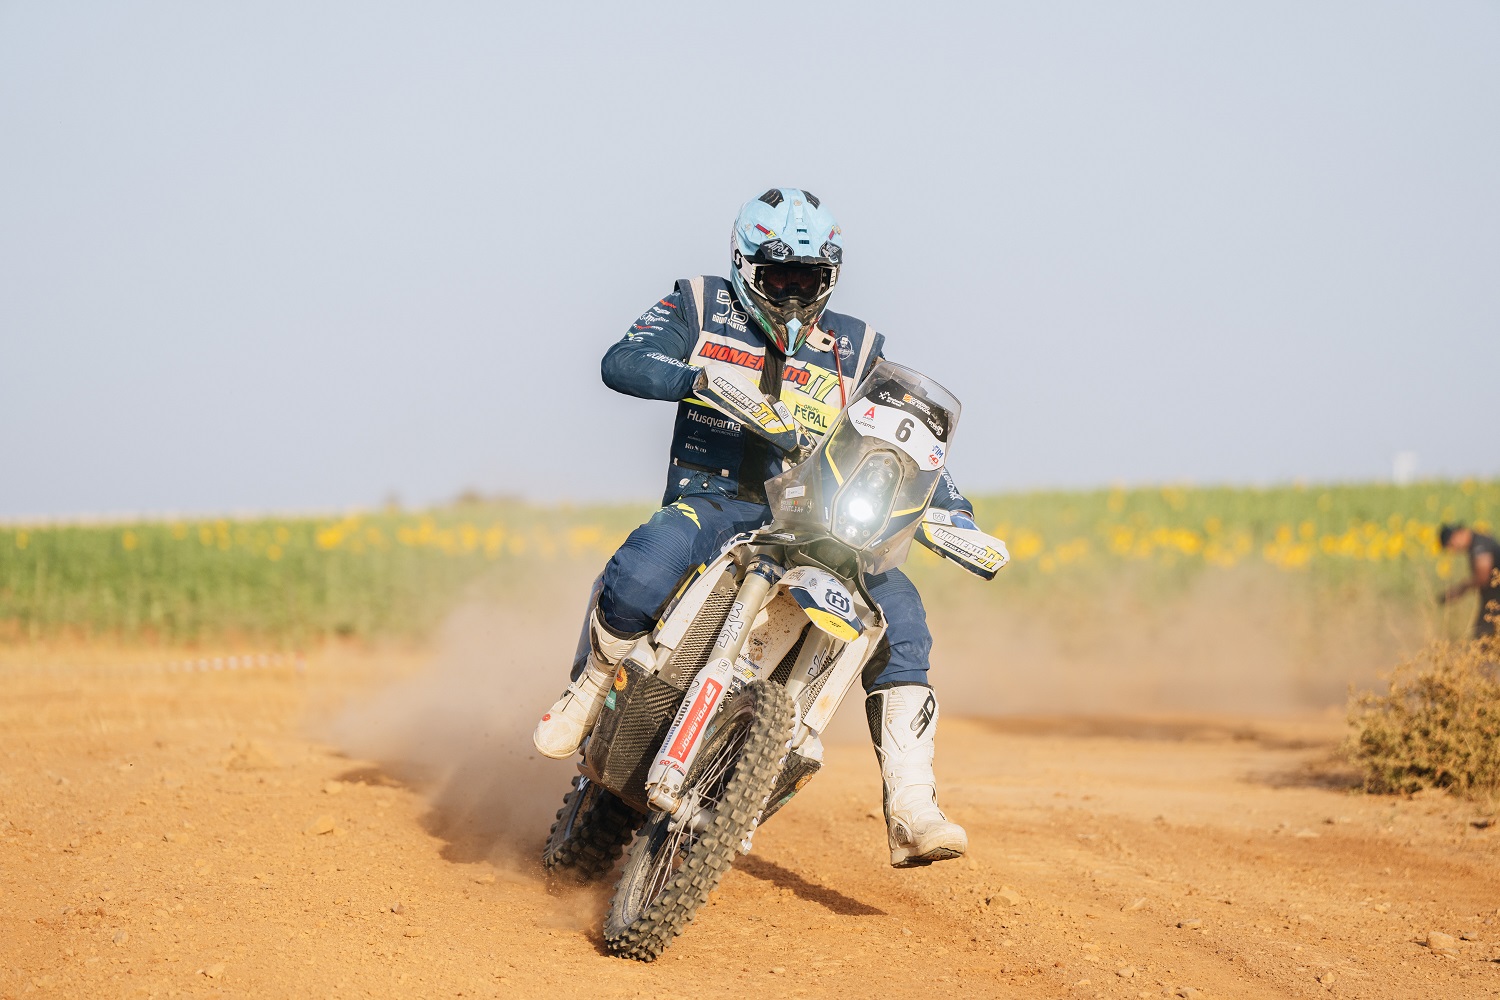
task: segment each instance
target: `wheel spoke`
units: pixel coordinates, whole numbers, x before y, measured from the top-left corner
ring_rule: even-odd
[[[662,840],[637,899],[637,912],[643,912],[667,888],[701,834],[694,830],[691,823],[673,824],[663,817],[663,828],[658,835]],[[705,765],[689,790],[696,795],[701,808],[709,807],[716,812],[720,804],[724,788],[733,772],[733,767],[748,735],[748,730],[742,730],[720,747]]]
[[[648,961],[659,955],[714,890],[754,825],[774,777],[792,719],[792,704],[781,689],[759,680],[748,691],[726,703],[725,712],[684,785],[680,816],[656,813],[634,844],[604,927],[609,949],[617,954]]]

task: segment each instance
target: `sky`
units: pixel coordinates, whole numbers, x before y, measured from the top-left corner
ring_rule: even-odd
[[[465,490],[546,500],[646,500],[660,495],[674,406],[612,394],[598,379],[601,354],[678,277],[727,271],[729,229],[739,205],[772,185],[808,188],[840,219],[847,252],[832,308],[864,318],[888,336],[888,354],[946,384],[965,404],[949,467],[967,492],[1171,482],[1256,484],[1390,479],[1395,455],[1415,452],[1417,476],[1500,475],[1500,7],[1493,3],[740,3],[734,4],[0,3],[0,517],[330,509],[443,501]]]

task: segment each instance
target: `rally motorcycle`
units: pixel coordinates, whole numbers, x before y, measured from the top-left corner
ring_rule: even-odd
[[[738,855],[749,852],[756,829],[805,786],[823,764],[822,733],[878,646],[887,625],[864,580],[901,565],[914,538],[988,581],[1009,559],[1002,541],[958,524],[943,509],[931,508],[961,407],[945,388],[914,371],[880,359],[819,442],[801,432],[788,409],[729,366],[713,365],[700,376],[695,395],[802,461],[764,485],[773,520],[768,526],[730,539],[716,559],[688,578],[653,632],[639,639],[620,664],[542,854],[547,869],[589,881],[605,877],[631,842],[603,928],[607,947],[621,956],[652,961],[689,922]]]

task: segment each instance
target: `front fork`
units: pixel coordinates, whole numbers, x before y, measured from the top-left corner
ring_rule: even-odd
[[[646,777],[647,801],[653,809],[674,814],[683,805],[681,790],[711,721],[733,680],[736,662],[748,638],[754,620],[762,608],[781,570],[774,560],[758,555],[749,567],[728,615],[709,653],[709,662],[699,672],[687,691],[659,752]]]
[[[786,689],[795,705],[807,687],[827,670],[842,644],[827,633],[816,627],[811,627],[810,632],[787,679]],[[800,708],[797,713],[797,723],[789,745],[791,749],[800,749],[811,732],[802,717]]]

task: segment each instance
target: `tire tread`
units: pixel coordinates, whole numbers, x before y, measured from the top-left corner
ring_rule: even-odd
[[[786,754],[786,742],[793,718],[793,706],[784,689],[765,681],[755,681],[744,689],[757,700],[749,734],[721,805],[707,833],[692,848],[681,869],[653,903],[634,922],[612,934],[607,919],[605,939],[609,950],[617,955],[648,962],[656,959],[692,919],[733,863],[738,845],[752,832],[774,786]],[[611,904],[611,918],[623,904],[627,888],[622,877]]]
[[[542,858],[544,868],[551,874],[567,873],[581,883],[595,882],[609,874],[643,818],[609,791],[601,788],[593,802],[575,821],[570,835],[559,841],[560,828],[564,828],[566,816],[577,807],[576,799],[587,792],[579,786],[586,780],[578,775],[563,801],[550,830]]]

